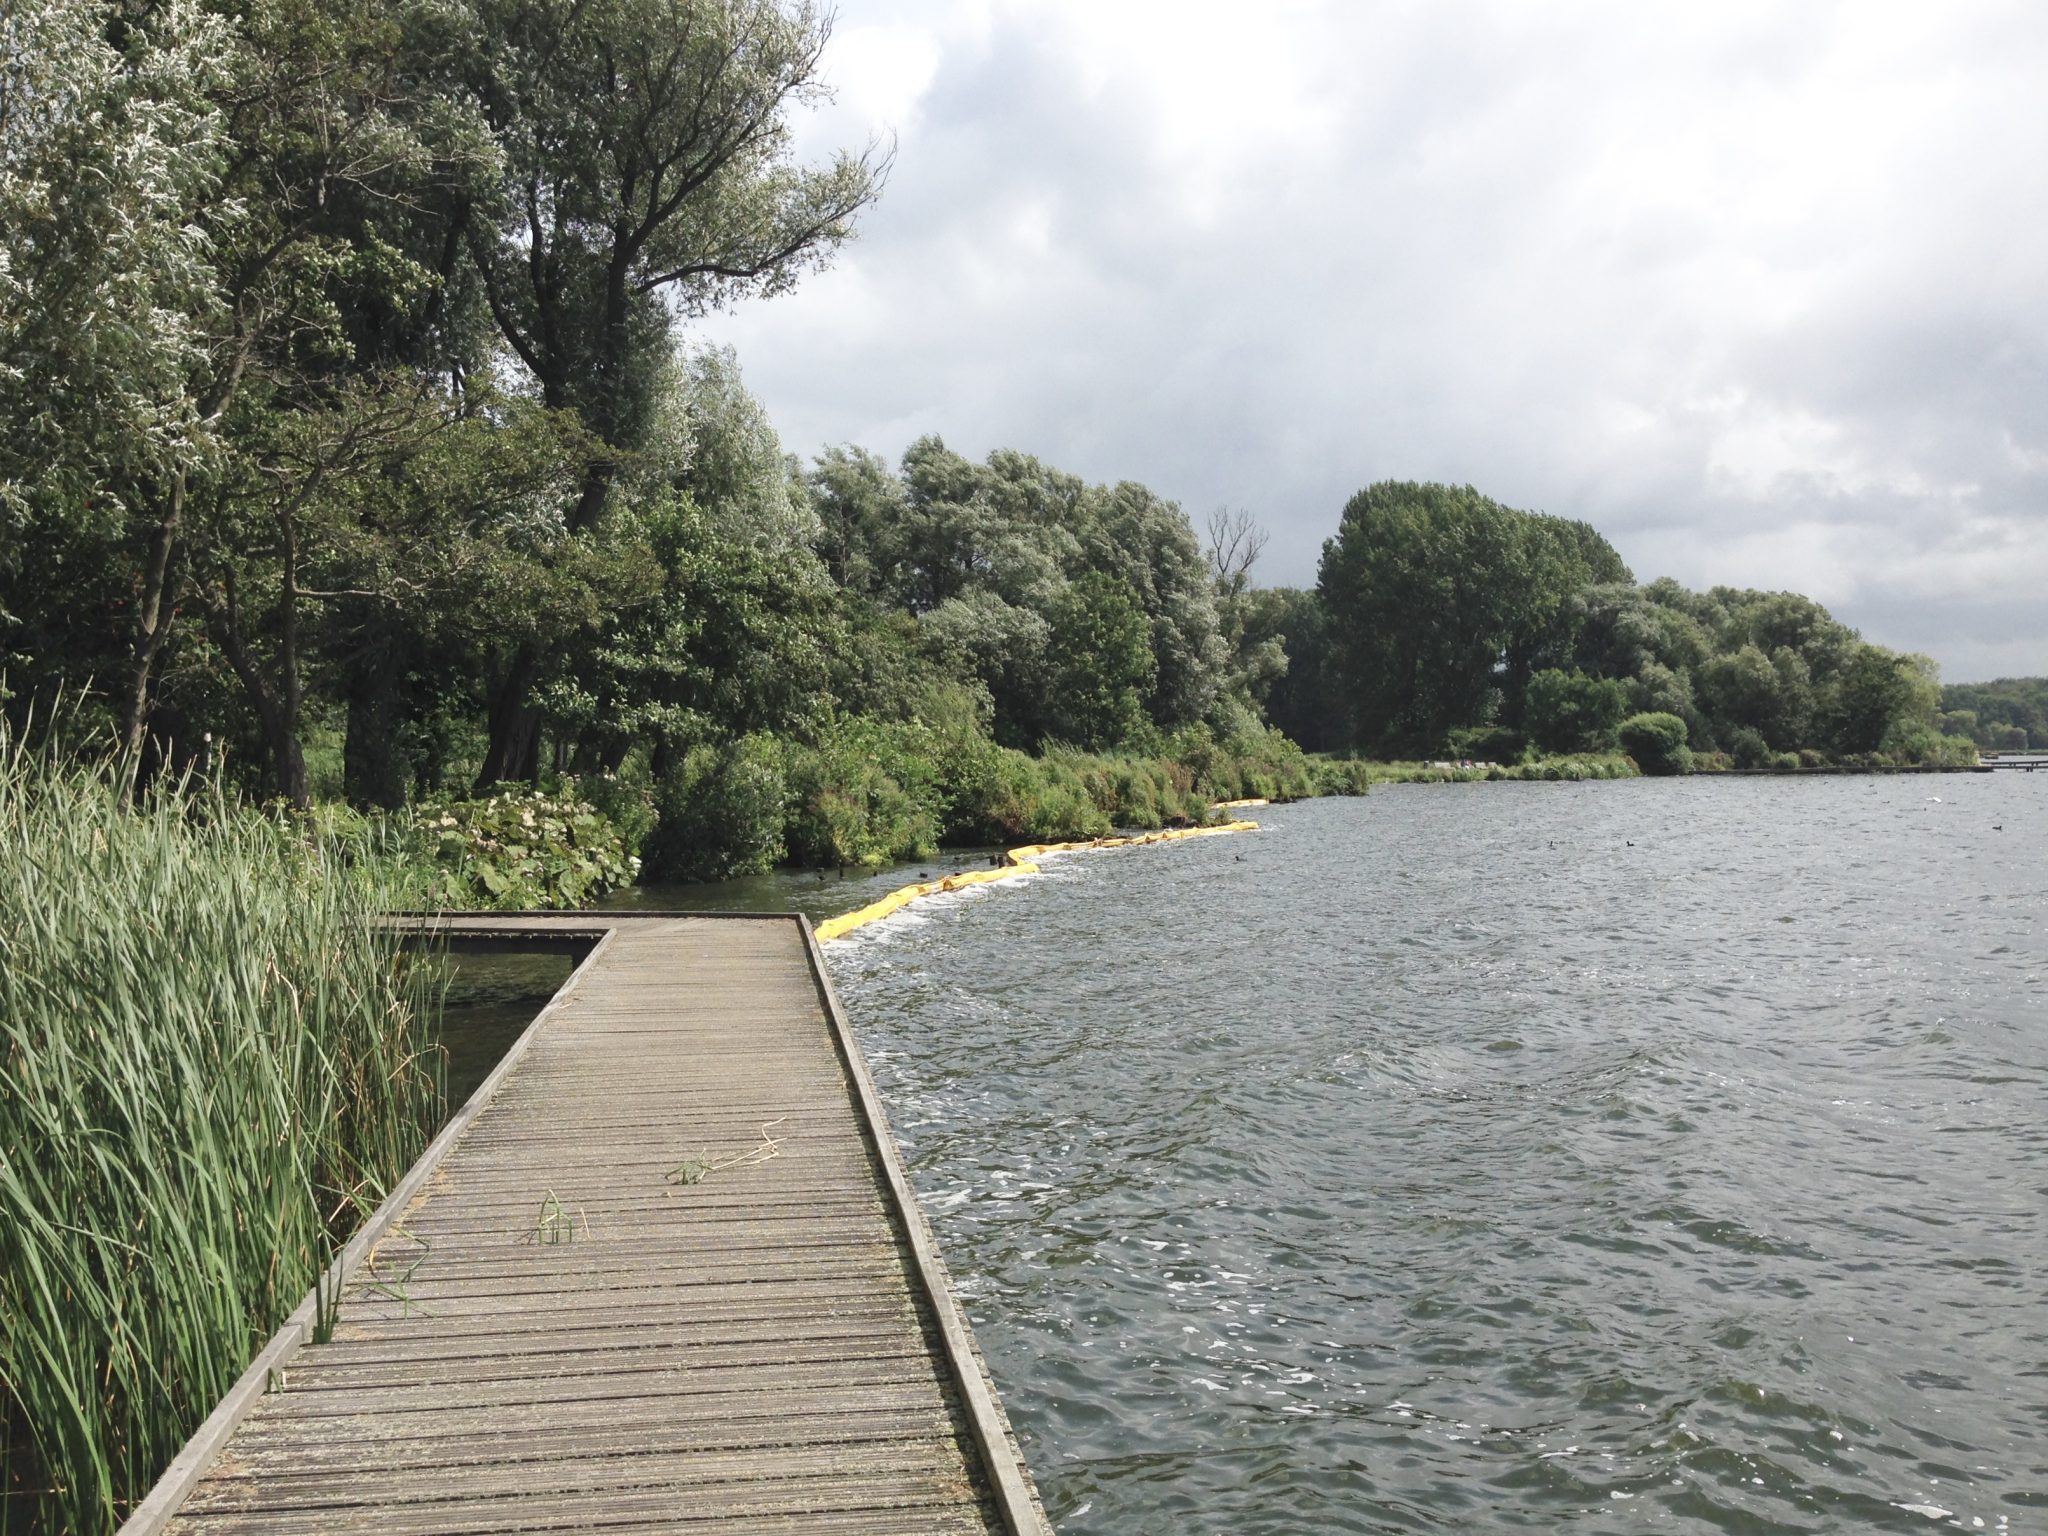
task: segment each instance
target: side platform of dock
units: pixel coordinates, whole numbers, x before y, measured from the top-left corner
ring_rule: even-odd
[[[435,915],[404,920],[414,940],[466,948],[571,948],[577,969],[238,1383],[123,1528],[123,1536],[382,1532],[402,1536],[602,1529],[610,1532],[1050,1533],[890,1135],[881,1105],[803,918],[620,914]]]

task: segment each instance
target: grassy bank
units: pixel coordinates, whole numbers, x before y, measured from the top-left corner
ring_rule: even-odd
[[[1362,777],[1367,784],[1447,783],[1518,781],[1574,781],[1631,778],[1639,774],[1635,765],[1625,754],[1610,752],[1533,757],[1523,762],[1462,764],[1454,761],[1341,761],[1341,767]]]
[[[373,934],[368,917],[388,900],[407,900],[366,852],[239,808],[215,794],[158,793],[129,811],[95,771],[48,767],[0,739],[0,1390],[4,1390],[4,1524],[16,1529],[109,1532],[302,1295],[335,1247],[422,1150],[440,1111],[440,1089],[426,1034],[427,981]]]

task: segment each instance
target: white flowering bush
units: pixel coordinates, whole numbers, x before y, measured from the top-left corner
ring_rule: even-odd
[[[481,799],[427,802],[411,811],[411,838],[433,862],[445,884],[436,894],[439,905],[509,909],[580,907],[636,878],[639,865],[613,821],[572,793],[551,794],[507,789]]]

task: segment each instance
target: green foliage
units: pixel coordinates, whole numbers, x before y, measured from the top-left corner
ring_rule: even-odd
[[[1527,755],[1530,742],[1523,732],[1497,724],[1461,728],[1450,733],[1447,743],[1448,754],[1456,759],[1506,764],[1517,762]]]
[[[1635,762],[1642,773],[1651,776],[1681,775],[1693,770],[1692,755],[1688,747],[1686,722],[1676,715],[1652,712],[1635,715],[1620,723],[1616,736],[1622,748]]]
[[[852,717],[836,721],[811,745],[790,745],[783,751],[791,800],[785,839],[789,859],[803,866],[850,868],[927,857],[936,850],[947,801],[940,779],[939,743],[933,732],[915,723],[886,723]]]
[[[599,773],[568,780],[557,787],[558,793],[572,794],[585,802],[614,829],[630,862],[637,857],[657,821],[652,789],[642,772],[628,774]]]
[[[1612,743],[1614,730],[1628,709],[1628,692],[1623,684],[1612,678],[1591,678],[1580,672],[1548,669],[1535,673],[1529,680],[1522,717],[1529,737],[1543,752],[1570,753],[1597,749]]]
[[[655,788],[658,823],[644,844],[643,873],[647,879],[660,882],[713,880],[767,872],[783,859],[790,796],[780,744],[767,735],[753,735],[723,744],[691,748]]]
[[[98,774],[43,765],[0,739],[0,1318],[0,1422],[14,1427],[8,1471],[45,1490],[34,1529],[110,1533],[303,1295],[352,1229],[415,1160],[440,1117],[441,1095],[424,1020],[433,1002],[423,970],[407,964],[372,926],[372,914],[405,898],[370,847],[243,810],[215,790],[160,788],[132,807]]]
[[[763,871],[784,860],[801,867],[858,868],[929,857],[939,845],[1000,845],[1069,840],[1206,822],[1216,800],[1252,797],[1283,799],[1318,793],[1363,793],[1357,764],[1311,766],[1294,744],[1267,728],[1222,744],[1201,724],[1176,734],[1166,755],[1099,755],[1053,745],[1036,757],[992,743],[968,718],[940,713],[928,721],[840,717],[805,740],[756,735],[722,747],[697,747],[665,780],[656,796],[661,820],[646,842],[646,876],[653,881],[712,879]]]
[[[1901,656],[1873,645],[1857,644],[1850,653],[1819,715],[1828,744],[1837,755],[1875,754],[1901,721],[1917,720],[1930,724],[1940,694],[1929,663],[1920,658]]]
[[[1127,585],[1105,571],[1090,571],[1069,585],[1053,600],[1048,613],[1047,672],[1051,693],[1046,722],[1050,736],[1092,751],[1117,746],[1138,738],[1150,721],[1143,701],[1157,674],[1145,619]]]
[[[987,689],[994,708],[993,733],[1004,744],[1032,747],[1045,736],[1106,746],[1131,739],[1144,723],[1169,731],[1202,717],[1215,698],[1226,656],[1208,567],[1180,508],[1134,483],[1096,486],[1023,453],[1000,449],[978,466],[930,436],[910,445],[897,475],[856,450],[836,450],[822,459],[809,481],[820,524],[820,553],[863,598],[916,615],[942,665]],[[1106,636],[1068,635],[1057,664],[1077,669],[1084,689],[1107,684],[1107,695],[1066,711],[1047,654],[1055,629],[1085,628],[1103,617],[1105,579],[1118,582],[1139,616],[1145,662],[1126,655],[1126,636],[1109,653],[1098,648]],[[1136,689],[1139,707],[1132,711],[1124,688]]]
[[[632,880],[639,868],[617,826],[567,784],[558,795],[507,787],[486,797],[469,800],[429,800],[412,811],[409,826],[414,840],[444,875],[437,904],[519,910],[581,906]]]
[[[1347,502],[1337,536],[1324,545],[1318,588],[1350,710],[1350,739],[1364,747],[1389,753],[1435,750],[1454,728],[1483,721],[1503,662],[1510,681],[1508,702],[1519,710],[1523,679],[1547,660],[1569,656],[1579,613],[1572,600],[1589,585],[1628,578],[1620,559],[1589,527],[1506,508],[1468,487],[1387,482],[1368,487]]]
[[[1318,757],[1308,760],[1312,794],[1320,796],[1358,796],[1366,794],[1373,782],[1372,765],[1361,760]]]
[[[66,519],[113,533],[141,486],[207,454],[210,434],[191,380],[204,366],[208,323],[219,317],[221,298],[205,241],[192,238],[194,226],[217,193],[225,170],[225,122],[213,98],[224,82],[232,45],[228,26],[193,3],[168,3],[112,29],[104,6],[87,0],[44,0],[12,8],[0,23],[0,516],[13,535],[0,546],[13,555],[24,524],[55,533]]]
[[[1773,754],[1761,733],[1752,727],[1741,726],[1724,736],[1725,748],[1735,767],[1742,769],[1757,769],[1769,766]]]
[[[1442,748],[1472,757],[1479,730],[1512,728],[1551,753],[1604,746],[1624,713],[1669,714],[1686,722],[1688,747],[1763,766],[1786,752],[1821,751],[1842,762],[1872,759],[1895,731],[1914,761],[1942,734],[2011,742],[2020,726],[1986,727],[1967,693],[1949,701],[1958,718],[1944,726],[1932,662],[1869,646],[1812,600],[1796,594],[1717,588],[1700,594],[1663,578],[1640,588],[1590,529],[1506,509],[1467,488],[1383,483],[1354,496],[1337,537],[1326,544],[1318,591],[1279,599],[1291,671],[1270,690],[1273,718],[1301,740],[1324,745],[1336,734],[1390,755]],[[2025,707],[2001,695],[1996,717],[2002,722]]]
[[[1519,762],[1476,763],[1465,767],[1458,761],[1358,761],[1345,765],[1359,784],[1431,784],[1518,781],[1579,781],[1633,778],[1640,771],[1629,758],[1617,753],[1589,753],[1530,758]]]
[[[1946,685],[1942,690],[1941,709],[1971,717],[1944,727],[1952,733],[1969,735],[1985,750],[2010,751],[2048,749],[2048,678],[2010,678],[1987,683]]]
[[[1967,735],[1944,735],[1923,720],[1911,719],[1894,723],[1887,731],[1879,750],[1898,765],[1955,768],[1973,766],[1980,760],[1976,743]]]
[[[1171,757],[1189,768],[1196,791],[1210,801],[1256,798],[1289,800],[1317,793],[1307,756],[1296,743],[1271,727],[1257,726],[1218,743],[1206,725],[1198,725],[1179,732],[1167,745]]]

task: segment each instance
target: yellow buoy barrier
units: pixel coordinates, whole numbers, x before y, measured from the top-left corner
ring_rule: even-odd
[[[815,934],[820,942],[836,939],[863,926],[889,916],[922,897],[1038,872],[1037,859],[1051,854],[1142,845],[1194,837],[1257,830],[1258,823],[1240,820],[1221,824],[1156,832],[1132,837],[1114,837],[1012,848],[1005,853],[1006,865],[983,870],[971,870],[939,879],[900,887],[872,903],[816,925]]]
[[[1211,810],[1220,810],[1261,807],[1271,805],[1271,800],[1263,797],[1255,797],[1217,802],[1211,806]]]

